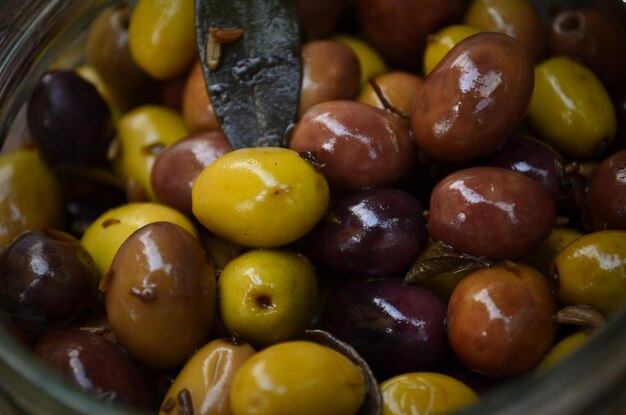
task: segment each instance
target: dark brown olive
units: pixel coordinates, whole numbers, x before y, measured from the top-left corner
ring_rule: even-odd
[[[329,101],[317,105],[310,109],[302,118],[295,129],[289,147],[297,152],[313,152],[316,159],[324,166],[320,169],[334,190],[350,191],[392,185],[405,175],[415,163],[415,146],[407,127],[398,118],[387,112],[368,105],[352,101]]]
[[[187,126],[191,132],[195,132],[207,130],[219,130],[221,129],[208,94],[200,63],[196,62],[192,68],[187,78],[184,88],[182,102],[182,111],[183,117]]]
[[[314,40],[302,45],[302,86],[300,92],[299,106],[298,110],[299,118],[314,105],[326,101],[346,99],[353,99],[359,91],[360,85],[360,64],[354,52],[347,46],[340,42],[332,40]]]
[[[367,190],[349,195],[339,200],[329,211],[326,216],[307,237],[306,251],[316,264],[326,267],[346,277],[368,278],[375,277],[396,276],[407,270],[423,248],[427,238],[420,202],[408,192],[387,188]]]
[[[411,123],[412,130],[419,148],[432,158],[450,161],[465,161],[491,153],[521,124],[532,94],[534,77],[533,67],[521,43],[509,36],[497,33],[479,33],[459,42],[427,77],[415,100]]]
[[[538,182],[548,193],[556,205],[563,195],[563,184],[565,172],[565,160],[558,152],[546,143],[528,136],[519,135],[507,140],[489,159],[491,165],[498,167],[502,167],[522,174]]]
[[[421,53],[425,45],[427,36],[446,24],[460,17],[464,10],[466,0],[441,0],[437,1],[419,0],[358,0],[356,4],[359,23],[361,29],[368,42],[387,60],[391,63],[405,69],[416,69],[420,61]]]
[[[150,98],[151,93],[156,89],[157,84],[148,74],[138,67],[130,54],[128,43],[128,27],[132,10],[129,4],[123,2],[106,10],[96,18],[90,27],[86,47],[87,60],[96,70],[110,91],[116,104],[125,110],[137,105]]]
[[[15,238],[0,256],[0,305],[3,311],[18,328],[28,332],[39,333],[55,330],[70,326],[79,316],[90,302],[94,299],[99,276],[91,256],[77,239],[70,235],[60,231],[48,230],[33,230],[24,233]]]
[[[298,0],[298,18],[303,36],[308,39],[314,39],[324,37],[330,35],[333,31],[341,18],[346,8],[347,0]]]
[[[428,231],[433,239],[440,240],[461,252],[496,259],[514,259],[523,257],[537,247],[548,237],[556,222],[556,209],[549,195],[538,183],[521,174],[498,167],[475,167],[458,171],[441,180],[432,191],[428,219]]]
[[[182,365],[195,349],[206,342],[214,317],[216,294],[214,269],[197,239],[181,227],[169,222],[156,222],[138,229],[119,248],[108,273],[103,278],[100,288],[105,290],[105,298],[107,317],[119,343],[133,358],[149,367],[159,369],[170,369]]]
[[[39,343],[35,351],[36,355],[61,375],[84,390],[94,395],[98,399],[110,402],[120,403],[146,410],[150,408],[150,399],[147,386],[138,369],[128,356],[120,347],[101,336],[83,331],[65,331],[51,334],[43,338]]]
[[[94,86],[73,71],[67,69],[45,73],[28,100],[27,119],[29,131],[43,158],[50,165],[66,164],[86,166],[104,166],[108,164],[107,154],[114,130],[109,108]]]
[[[588,187],[587,206],[592,226],[595,231],[608,230],[626,230],[626,148],[608,157],[595,169],[588,182]]]
[[[624,78],[626,70],[626,51],[624,47],[626,40],[623,29],[617,26],[593,7],[583,7],[561,12],[553,19],[550,34],[550,51],[552,56],[565,55],[576,60],[591,69],[605,85],[612,85],[617,81]]]
[[[193,134],[167,147],[159,153],[151,170],[151,183],[153,191],[160,202],[173,207],[184,213],[192,215],[191,202],[191,189],[196,178],[202,170],[220,156],[232,150],[232,146],[224,134],[219,131],[206,131]]]
[[[478,372],[493,376],[508,376],[522,373],[532,368],[538,363],[553,344],[556,332],[556,325],[553,316],[556,311],[556,303],[546,278],[532,267],[507,261],[504,264],[478,270],[464,278],[455,288],[448,304],[447,323],[448,340],[456,356],[468,367]]]

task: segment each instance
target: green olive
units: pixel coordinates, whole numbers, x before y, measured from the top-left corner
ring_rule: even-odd
[[[626,231],[611,230],[591,233],[583,236],[566,246],[556,257],[552,266],[552,274],[556,281],[556,293],[559,300],[566,305],[588,305],[594,307],[606,316],[610,315],[626,303]]]
[[[547,276],[550,274],[550,267],[555,257],[565,246],[584,235],[582,232],[576,229],[564,226],[557,226],[552,231],[546,240],[534,251],[526,257],[525,256],[524,261],[535,268],[543,274]]]
[[[46,228],[61,228],[63,221],[63,209],[58,182],[52,172],[40,158],[37,151],[25,149],[18,149],[0,156],[0,248],[4,247],[16,236],[26,230]]]

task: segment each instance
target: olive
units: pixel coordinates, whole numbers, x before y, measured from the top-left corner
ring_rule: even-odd
[[[216,116],[209,96],[207,91],[204,77],[200,63],[196,61],[186,79],[184,87],[182,101],[182,111],[183,117],[188,129],[192,132],[196,132],[206,130],[220,130],[220,126]]]
[[[547,30],[539,13],[532,1],[526,0],[472,0],[465,17],[465,24],[487,32],[499,32],[510,36],[520,41],[523,45],[531,62],[536,63],[543,59],[546,53],[547,45]]]
[[[307,42],[302,45],[302,84],[299,101],[298,114],[299,119],[314,105],[326,101],[346,99],[353,99],[359,91],[360,83],[360,65],[356,55],[349,47],[340,42],[333,40],[316,40]]]
[[[360,38],[351,35],[343,34],[333,36],[332,38],[348,46],[354,52],[358,59],[361,71],[360,84],[363,86],[373,77],[386,73],[388,70],[387,66],[385,62],[378,52],[372,48],[369,44]]]
[[[150,397],[147,385],[137,367],[120,347],[98,335],[82,331],[67,331],[49,335],[43,338],[37,346],[35,353],[40,359],[65,378],[101,400],[124,404],[146,410],[150,408]]]
[[[107,152],[113,137],[114,129],[109,108],[94,86],[75,72],[70,70],[61,70],[45,73],[39,81],[28,101],[27,118],[29,131],[43,158],[49,165],[68,164],[86,166],[104,166],[108,165]]]
[[[503,377],[522,373],[536,366],[552,345],[556,334],[556,325],[553,316],[556,311],[556,303],[546,278],[530,266],[508,262],[503,264],[481,269],[470,274],[458,284],[453,292],[448,305],[447,318],[449,343],[456,356],[471,369],[492,376]]]
[[[539,247],[524,258],[524,262],[532,266],[546,276],[550,275],[550,268],[554,259],[558,253],[570,243],[584,235],[581,231],[574,228],[563,226],[556,226],[552,231],[548,237]]]
[[[582,347],[589,340],[590,334],[585,331],[578,331],[569,335],[558,342],[552,347],[542,360],[535,370],[536,373],[540,374],[545,372],[556,364],[565,359],[575,351]]]
[[[455,24],[455,25],[447,26],[435,33],[431,34],[427,37],[427,44],[424,53],[423,63],[424,69],[424,74],[428,75],[453,47],[462,40],[481,31],[473,26]]]
[[[151,201],[155,199],[150,180],[151,171],[157,155],[167,146],[183,138],[189,134],[185,124],[180,114],[163,106],[145,105],[126,113],[118,122],[118,135],[119,151],[115,156],[114,162],[116,171],[126,181],[135,180],[147,194]]]
[[[556,209],[550,197],[540,185],[523,175],[509,170],[497,167],[474,167],[455,172],[440,181],[432,191],[428,219],[428,231],[433,239],[440,240],[461,252],[496,259],[509,259],[520,258],[534,250],[548,237],[556,222]]]
[[[255,147],[240,149],[227,153],[205,168],[195,180],[192,190],[192,208],[194,215],[208,230],[229,241],[240,245],[252,247],[276,247],[288,244],[304,236],[321,218],[328,207],[329,199],[328,185],[324,177],[312,165],[293,150],[275,147]]]
[[[371,82],[363,88],[358,98],[359,102],[365,103],[381,109],[386,109],[395,113],[404,118],[409,118],[415,97],[423,83],[422,78],[406,72],[400,71],[393,71],[373,78]],[[384,102],[381,102],[379,94],[381,94]],[[379,89],[379,92],[375,91],[374,86]]]
[[[360,0],[356,3],[359,26],[368,42],[391,63],[402,68],[411,69],[416,69],[428,35],[443,25],[460,17],[465,9],[465,0],[449,0],[433,2],[424,0]]]
[[[608,230],[595,232],[582,236],[569,244],[556,256],[553,262],[551,271],[554,282],[557,297],[564,305],[590,305],[608,317],[626,304],[626,231],[620,230]]]
[[[521,43],[506,35],[495,33],[478,33],[459,42],[427,77],[415,100],[411,121],[411,126],[418,147],[432,158],[450,161],[465,161],[491,153],[521,124],[531,97],[533,82],[533,69]]]
[[[262,415],[289,415],[293,414],[310,415],[318,414],[335,415],[355,415],[363,402],[366,394],[365,377],[359,368],[347,357],[331,348],[308,341],[290,341],[271,346],[257,353],[245,362],[235,376],[230,393],[230,399],[233,415],[253,414]]]
[[[105,291],[105,301],[108,320],[120,345],[126,349],[133,358],[149,367],[160,369],[171,369],[182,365],[191,355],[194,350],[206,342],[214,318],[216,294],[214,269],[197,239],[181,227],[170,222],[157,222],[146,225],[134,232],[120,247],[107,274],[99,286]]]
[[[232,147],[226,136],[220,131],[206,131],[192,134],[167,147],[161,152],[157,156],[151,171],[151,185],[156,197],[160,202],[173,207],[190,216],[192,215],[191,196],[193,183],[203,169],[225,153],[232,151]]]
[[[362,278],[392,276],[406,271],[424,247],[426,240],[426,230],[419,201],[409,193],[398,189],[373,189],[352,194],[338,200],[315,229],[306,236],[306,251],[318,265],[324,266],[344,276]]]
[[[9,152],[0,154],[0,189],[0,215],[2,226],[0,226],[0,249],[10,243],[12,239],[24,231],[31,229],[52,228],[61,229],[63,224],[63,207],[59,182],[53,173],[40,158],[38,152],[32,149],[16,149]]]
[[[97,269],[90,255],[78,240],[72,236],[61,231],[49,230],[33,230],[21,234],[0,254],[0,305],[5,313],[17,327],[28,332],[38,333],[60,329],[68,326],[75,322],[95,296],[98,279]]]
[[[329,101],[314,106],[304,115],[294,130],[289,147],[297,152],[313,152],[318,162],[322,164],[321,171],[333,189],[341,191],[352,191],[375,187],[382,187],[396,184],[411,168],[415,162],[415,146],[407,127],[401,120],[391,114],[372,106],[352,101]]]
[[[609,86],[622,79],[626,70],[626,54],[623,48],[625,39],[623,29],[617,26],[609,19],[593,7],[586,6],[563,11],[553,18],[550,30],[550,51],[553,56],[565,55],[581,63],[592,70],[605,85]]]
[[[161,405],[160,413],[167,414],[180,406],[178,412],[202,415],[231,415],[230,392],[233,379],[240,368],[255,352],[254,348],[248,344],[235,338],[231,339],[217,339],[208,343],[198,350],[186,363],[167,392]],[[184,406],[189,404],[189,408]]]
[[[150,91],[156,89],[156,84],[147,73],[137,66],[130,53],[128,42],[128,27],[132,10],[129,4],[123,2],[116,6],[106,9],[94,20],[90,27],[86,47],[87,61],[96,71],[111,92],[113,101],[123,109],[127,109],[140,103],[149,97]]]
[[[530,104],[528,108],[528,119],[540,138],[547,142],[564,155],[579,158],[589,158],[602,152],[614,141],[616,132],[616,116],[611,100],[605,88],[591,70],[564,55],[548,59],[535,67],[535,83]]]
[[[626,149],[617,152],[608,157],[595,169],[588,182],[588,186],[587,207],[592,225],[595,230],[617,229],[626,230]]]
[[[556,205],[563,196],[563,185],[565,173],[566,161],[558,152],[546,143],[529,136],[517,135],[507,141],[493,154],[488,158],[491,165],[508,169],[522,174],[532,179],[541,185],[551,197]]]
[[[130,52],[135,62],[153,78],[163,80],[171,78],[181,74],[192,64],[197,54],[197,49],[194,20],[194,0],[168,0],[156,2],[149,0],[139,0],[135,6],[131,15],[128,31]]]
[[[411,413],[436,415],[456,411],[478,402],[478,397],[475,392],[463,383],[449,376],[437,373],[427,372],[413,372],[399,375],[386,380],[380,384],[384,408],[382,412],[386,415],[399,415]]]

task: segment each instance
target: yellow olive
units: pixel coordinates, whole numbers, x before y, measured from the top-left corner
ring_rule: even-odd
[[[197,49],[195,33],[194,0],[139,0],[136,5],[131,16],[128,32],[130,52],[136,63],[150,75],[156,79],[165,80],[181,74],[190,67],[196,57]]]
[[[296,152],[285,148],[257,147],[240,149],[223,155],[203,170],[197,178],[192,189],[192,209],[195,216],[208,230],[223,238],[240,245],[255,247],[275,247],[285,245],[303,236],[320,220],[327,208],[329,200],[329,188],[324,176]]]
[[[359,61],[361,72],[360,79],[361,85],[365,85],[369,79],[387,72],[387,67],[383,59],[369,44],[362,40],[353,36],[342,34],[334,36],[334,39],[343,43],[350,47],[356,55]]]
[[[554,345],[535,369],[535,373],[540,374],[545,372],[559,362],[563,360],[585,344],[589,338],[590,334],[584,331],[579,331],[566,337]]]
[[[209,257],[213,262],[216,268],[216,271],[221,272],[228,263],[233,259],[245,252],[249,248],[245,248],[212,234],[208,232],[205,232],[200,234],[200,239]]]
[[[463,383],[451,377],[442,374],[425,372],[414,372],[399,375],[382,382],[380,388],[383,400],[383,415],[397,415],[406,414],[429,415],[446,414],[469,406],[478,402],[479,399],[475,392]]]
[[[108,321],[119,343],[133,358],[149,367],[160,369],[171,369],[183,365],[194,351],[207,341],[215,313],[216,293],[214,269],[196,237],[172,222],[155,222],[138,229],[121,245],[115,256],[109,272],[103,278],[100,285],[105,292],[105,302]]]
[[[613,105],[607,91],[592,71],[567,57],[561,56],[548,59],[535,67],[535,82],[532,97],[528,111],[529,120],[542,139],[567,156],[583,158],[594,156],[608,147],[614,140],[616,133],[616,117]]]
[[[197,415],[231,415],[230,392],[233,379],[240,368],[255,352],[253,347],[242,341],[230,339],[217,339],[210,342],[197,351],[185,365],[167,392],[160,409],[160,414],[177,413],[181,412]],[[183,407],[187,404],[191,407]]]
[[[435,33],[428,36],[423,61],[425,75],[429,74],[450,50],[458,43],[462,40],[470,36],[479,32],[480,30],[467,25],[453,25],[446,27]]]
[[[256,249],[248,252],[230,261],[223,270],[218,281],[219,303],[220,315],[225,327],[231,332],[235,332],[254,345],[263,346],[292,339],[304,332],[314,313],[318,295],[317,280],[312,264],[303,256],[287,250],[265,249]]]
[[[4,247],[16,236],[26,230],[46,228],[61,228],[63,223],[63,207],[60,192],[59,184],[52,172],[40,158],[37,151],[26,149],[19,149],[0,155],[0,248]]]
[[[151,171],[157,155],[165,147],[187,136],[189,132],[180,114],[164,107],[154,106],[141,106],[125,114],[118,122],[118,140],[120,147],[119,154],[115,154],[115,163],[116,169],[125,180],[136,180],[147,193],[151,201],[156,200],[151,184]]]
[[[557,226],[552,231],[546,240],[533,252],[524,258],[524,262],[532,266],[543,274],[547,276],[550,274],[550,267],[555,257],[565,246],[584,235],[585,234],[576,229],[564,226]]]
[[[308,341],[293,341],[278,344],[265,349],[257,353],[245,362],[236,375],[232,385],[230,397],[233,414],[238,415],[254,414],[259,415],[349,415],[356,414],[365,397],[365,378],[360,369],[345,356],[327,347]]]
[[[556,287],[556,293],[559,300],[566,305],[588,305],[595,308],[606,316],[610,315],[626,303],[626,231],[611,230],[595,232],[582,236],[565,247],[555,258],[552,267],[553,277],[557,280]]]
[[[422,78],[406,72],[400,71],[393,71],[373,78],[375,85],[380,89],[380,93],[391,107],[390,110],[396,111],[400,114],[410,116],[414,99],[423,83]],[[386,105],[381,102],[379,97],[372,85],[369,83],[363,87],[358,99],[359,102],[371,105],[381,109],[386,109]]]
[[[154,203],[130,203],[110,210],[104,213],[91,224],[84,234],[81,241],[92,256],[101,276],[107,272],[118,249],[127,238],[135,231],[141,227],[153,222],[166,221],[178,224],[192,234],[197,235],[194,226],[183,214],[172,208]]]

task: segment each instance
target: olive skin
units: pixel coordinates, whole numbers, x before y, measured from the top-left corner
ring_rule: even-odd
[[[293,150],[300,152],[314,152],[316,159],[324,166],[320,169],[333,189],[341,191],[351,191],[392,185],[404,176],[415,163],[415,145],[406,126],[401,120],[389,113],[374,107],[354,101],[327,101],[311,108],[302,118],[294,130],[289,146]]]
[[[92,258],[80,242],[72,236],[63,232],[54,230],[33,230],[21,234],[5,249],[0,257],[0,304],[3,313],[9,315],[12,322],[19,328],[25,331],[38,334],[64,328],[74,323],[90,302],[94,299],[99,276]]]
[[[454,20],[462,15],[466,1],[462,0],[429,1],[425,0],[358,0],[356,4],[359,26],[368,42],[391,63],[405,69],[416,69],[418,65],[428,35],[449,22]]]
[[[105,101],[99,94],[96,87],[73,71],[60,70],[45,73],[28,100],[27,119],[28,127],[33,140],[39,149],[43,159],[50,165],[66,164],[86,166],[106,166],[108,149],[113,137],[114,130],[110,111]]]
[[[533,90],[534,76],[532,63],[527,57],[522,44],[509,36],[497,33],[478,33],[459,42],[443,59],[425,80],[415,100],[411,120],[411,127],[418,147],[432,158],[449,161],[467,161],[493,152],[503,140],[510,136],[523,120]]]
[[[379,88],[382,95],[390,107],[389,109],[381,102],[379,97],[370,83],[364,86],[358,98],[359,102],[365,103],[381,109],[388,109],[402,116],[410,116],[414,100],[416,95],[423,83],[423,79],[413,74],[401,71],[394,71],[375,77],[373,80],[374,84]]]
[[[359,91],[360,85],[360,64],[356,55],[347,45],[335,40],[316,40],[307,42],[302,45],[302,84],[299,101],[298,114],[299,119],[314,105],[326,101],[346,99],[353,99]]]
[[[550,197],[540,185],[523,175],[509,170],[497,167],[474,167],[458,171],[446,177],[436,185],[431,194],[428,222],[428,231],[433,239],[440,240],[461,252],[496,259],[510,259],[521,258],[539,246],[549,235],[556,223],[556,209]]]
[[[341,199],[330,209],[325,218],[307,237],[307,253],[319,265],[323,265],[348,278],[356,276],[360,278],[389,276],[399,274],[410,266],[425,245],[427,236],[420,203],[410,193],[396,189],[373,189],[352,194]]]
[[[233,150],[231,145],[224,133],[217,131],[205,131],[192,134],[183,139],[172,144],[158,154],[151,171],[151,186],[158,201],[175,208],[188,215],[192,216],[191,195],[191,190],[196,178],[205,167],[224,154]]]
[[[82,331],[68,331],[54,333],[43,338],[38,344],[35,350],[36,356],[65,378],[100,399],[107,401],[124,404],[146,410],[150,408],[150,399],[148,388],[137,367],[120,347],[101,336]]]
[[[208,130],[212,131],[221,129],[219,122],[215,113],[207,91],[202,68],[198,61],[193,66],[186,79],[183,91],[182,104],[182,112],[184,120],[189,130],[193,132]]]
[[[553,344],[556,333],[556,324],[552,317],[556,310],[556,303],[547,280],[543,275],[530,266],[505,262],[506,263],[476,271],[469,275],[458,284],[450,299],[447,312],[448,340],[456,356],[468,367],[478,372],[492,376],[500,377],[523,373],[537,365]]]
[[[626,149],[615,153],[607,158],[595,169],[588,182],[587,208],[592,225],[595,231],[613,229],[626,230],[626,182],[624,179],[626,172]]]
[[[156,222],[138,229],[123,243],[116,254],[108,274],[104,276],[100,286],[105,292],[106,315],[120,345],[124,347],[133,358],[149,367],[159,369],[170,369],[182,365],[197,347],[201,346],[207,340],[214,316],[216,296],[215,277],[213,266],[207,259],[199,241],[182,228],[170,222]]]

